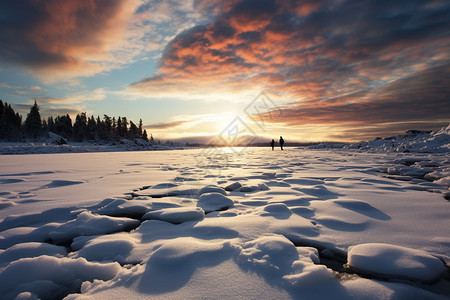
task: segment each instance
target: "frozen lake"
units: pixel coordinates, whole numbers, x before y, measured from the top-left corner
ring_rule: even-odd
[[[445,299],[450,290],[448,270],[444,266],[450,262],[449,203],[443,196],[448,190],[449,154],[371,154],[346,151],[292,149],[272,151],[268,148],[226,148],[141,152],[129,152],[11,155],[0,156],[0,293],[7,299],[36,296],[47,299],[96,297],[113,299],[158,297],[182,299],[215,298],[345,299],[414,298]]]

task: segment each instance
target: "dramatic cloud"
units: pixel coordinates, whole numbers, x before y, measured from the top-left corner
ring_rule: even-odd
[[[449,101],[450,89],[450,64],[428,69],[414,74],[408,77],[404,77],[381,86],[360,91],[355,93],[334,98],[321,99],[296,103],[277,109],[277,113],[268,113],[255,116],[271,122],[277,122],[292,125],[321,124],[340,124],[345,123],[363,125],[370,124],[387,123],[395,121],[407,122],[422,121],[442,123],[443,119],[449,121],[450,111]]]
[[[132,85],[132,89],[145,94],[157,96],[196,97],[239,94],[263,90],[285,99],[298,99],[283,111],[283,119],[273,120],[290,124],[321,123],[359,123],[403,121],[428,121],[448,119],[448,86],[450,55],[450,3],[443,1],[398,1],[378,0],[356,1],[312,1],[240,0],[223,3],[218,1],[198,1],[196,8],[200,12],[210,14],[212,21],[206,24],[193,27],[176,36],[166,47],[158,73]]]
[[[49,81],[57,81],[75,76],[87,76],[116,67],[122,63],[122,56],[127,56],[127,51],[131,51],[129,46],[125,45],[127,29],[131,18],[140,3],[139,0],[124,1],[120,0],[90,0],[82,1],[70,0],[66,1],[50,0],[43,1],[25,0],[23,1],[1,1],[0,6],[1,15],[0,22],[0,44],[0,61],[4,64],[19,65],[32,72],[41,79]],[[120,50],[121,54],[114,52]]]

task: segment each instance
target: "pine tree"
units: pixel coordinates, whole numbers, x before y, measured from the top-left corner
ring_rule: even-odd
[[[147,131],[144,129],[142,136],[143,139],[148,142],[148,138]]]
[[[39,108],[36,101],[35,101],[33,106],[31,107],[30,112],[27,116],[26,120],[25,121],[25,128],[27,135],[35,139],[39,137],[42,133],[43,130],[42,125],[41,117],[39,112]]]
[[[105,114],[103,118],[104,121],[105,131],[108,137],[108,141],[111,137],[111,134],[113,130],[112,122],[111,118],[107,115]]]
[[[120,132],[122,137],[125,137],[126,139],[128,132],[128,122],[126,117],[122,117],[121,128]]]
[[[4,103],[0,99],[0,139],[4,139],[10,141],[17,141],[21,140],[23,132],[22,127],[22,116],[15,112],[12,107],[8,103]]]
[[[120,139],[122,137],[121,133],[122,127],[122,123],[120,115],[117,120],[116,129],[115,131],[118,138]]]
[[[73,136],[76,141],[81,142],[85,140],[87,133],[87,121],[86,114],[87,113],[83,112],[82,113],[77,115],[76,118],[75,122],[73,126]]]
[[[138,132],[138,134],[139,138],[143,138],[143,123],[141,118],[139,121]]]
[[[55,124],[54,120],[52,116],[48,117],[47,123],[48,125],[48,131],[51,132],[55,132]]]
[[[128,135],[131,140],[133,140],[137,138],[140,138],[138,127],[130,120],[130,126],[129,130]]]
[[[88,140],[95,140],[97,136],[97,125],[95,120],[93,116],[92,116],[88,119],[86,136]]]

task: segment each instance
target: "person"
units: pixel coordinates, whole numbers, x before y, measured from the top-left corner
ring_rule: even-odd
[[[271,142],[272,151],[274,151],[274,148],[275,142],[273,138]]]
[[[282,150],[283,150],[284,140],[282,137],[283,136],[280,136],[280,140],[279,141],[281,149]]]

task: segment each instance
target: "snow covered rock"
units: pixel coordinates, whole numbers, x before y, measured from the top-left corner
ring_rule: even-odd
[[[52,132],[50,132],[48,133],[49,137],[46,141],[47,144],[62,145],[66,145],[68,141],[61,136]]]
[[[450,124],[448,126],[436,131],[432,132],[416,130],[409,130],[404,134],[384,138],[379,138],[369,141],[364,141],[347,145],[343,148],[354,149],[358,149],[363,151],[376,152],[388,152],[392,151],[397,152],[412,152],[435,153],[444,153],[450,151]]]
[[[446,270],[445,266],[442,261],[435,257],[424,251],[389,244],[377,243],[368,243],[350,247],[348,254],[348,266],[356,271],[379,277],[395,278],[415,280],[427,283],[434,281]]]
[[[242,184],[238,182],[233,182],[235,183],[230,184],[227,186],[225,188],[226,191],[233,191],[242,187]]]
[[[53,245],[45,243],[33,242],[26,243],[20,243],[13,246],[5,250],[0,250],[0,268],[1,268],[7,265],[11,262],[22,258],[33,257],[37,257],[42,255],[46,255],[58,257],[63,257],[67,255],[67,251],[64,247]]]
[[[63,243],[70,242],[74,237],[90,235],[103,234],[132,229],[141,223],[137,220],[126,218],[119,218],[95,215],[87,211],[84,211],[78,215],[76,219],[61,225],[53,231],[49,233],[49,237],[56,243]]]
[[[106,235],[93,238],[87,242],[80,250],[70,254],[70,258],[84,258],[89,261],[106,262],[117,262],[121,264],[134,263],[138,263],[141,261],[129,261],[128,258],[133,249],[137,247],[137,241],[131,237],[128,233],[120,233],[116,234]],[[78,244],[82,244],[84,242],[80,239],[87,237],[80,237],[72,244],[72,248]]]
[[[40,299],[60,299],[71,292],[76,292],[80,288],[82,281],[93,281],[94,279],[109,280],[113,278],[121,268],[118,263],[91,263],[82,258],[76,259],[51,257],[45,255],[34,258],[23,258],[13,262],[0,271],[0,294],[3,299],[13,299],[21,293],[26,292],[37,295]]]
[[[154,219],[168,222],[178,224],[190,221],[202,220],[204,218],[205,212],[201,207],[178,207],[176,208],[169,208],[153,211],[148,212],[143,216],[142,220],[149,220]]]
[[[227,192],[222,188],[218,186],[213,185],[209,185],[200,189],[199,193],[197,194],[201,195],[207,193],[212,193],[212,192],[221,194],[226,196],[227,194]]]
[[[213,211],[218,211],[227,209],[233,206],[234,202],[229,198],[220,193],[214,192],[210,193],[206,193],[201,195],[197,203],[197,206],[202,208],[206,213]]]
[[[137,217],[138,218],[145,214],[151,207],[150,203],[146,201],[134,200],[116,199],[112,199],[112,201],[106,205],[97,210],[96,213],[101,215],[118,216],[124,216],[128,217],[133,218]]]

